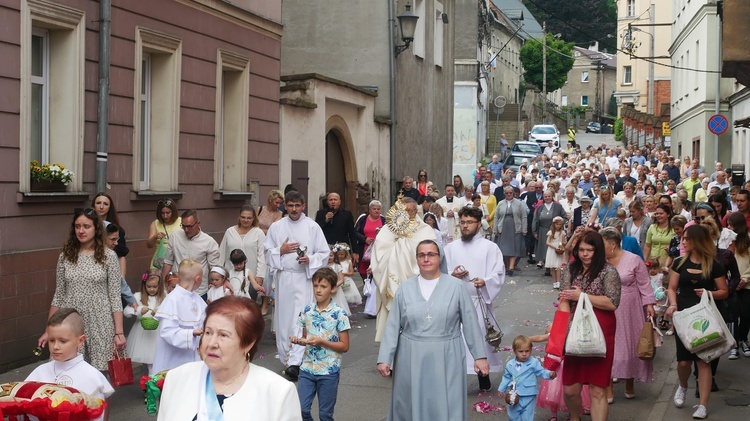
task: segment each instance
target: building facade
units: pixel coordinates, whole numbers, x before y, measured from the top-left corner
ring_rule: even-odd
[[[672,44],[669,50],[672,57],[673,71],[671,97],[671,109],[672,151],[680,156],[689,155],[705,163],[715,161],[730,162],[732,155],[732,131],[728,130],[723,134],[718,136],[710,132],[708,122],[712,115],[721,114],[729,118],[729,97],[733,92],[733,79],[721,77],[720,53],[721,49],[721,25],[716,4],[713,0],[692,1],[678,0],[674,9],[672,37]]]
[[[575,125],[579,127],[589,120],[600,121],[600,117],[606,114],[611,96],[616,88],[617,59],[615,55],[598,51],[598,46],[594,45],[589,48],[574,47],[573,53],[575,60],[572,69],[569,71],[567,81],[560,91],[561,98],[560,106],[583,106],[588,108],[584,117]],[[560,130],[565,131],[562,126]]]
[[[285,25],[282,53],[282,74],[286,76],[315,73],[356,86],[377,91],[374,119],[391,125],[389,158],[388,167],[389,183],[374,193],[374,197],[389,205],[404,176],[416,176],[418,169],[426,169],[431,180],[440,185],[451,180],[451,142],[453,130],[453,78],[454,0],[393,0],[378,2],[360,0],[323,2],[308,0],[289,0],[284,2],[283,18]],[[407,2],[418,17],[413,43],[396,56],[395,47],[403,44],[396,17],[404,12]],[[366,184],[366,179],[347,180],[347,184]],[[288,161],[290,157],[281,156],[281,161]],[[281,174],[282,180],[291,175]],[[309,136],[321,136],[312,132]],[[322,193],[310,191],[311,195]]]
[[[618,104],[618,114],[625,107],[631,107],[640,112],[660,115],[661,104],[669,104],[669,95],[660,98],[654,94],[652,110],[649,110],[649,75],[653,70],[654,78],[654,93],[657,85],[668,85],[672,75],[669,67],[670,61],[668,50],[670,46],[672,14],[672,1],[656,2],[652,0],[625,0],[617,2],[618,30],[618,42],[621,42],[620,49],[617,54],[617,88],[614,94]],[[621,51],[632,51],[632,55]],[[653,50],[653,59],[649,58]]]
[[[88,208],[97,190],[97,180],[103,180],[117,208],[121,224],[126,231],[129,249],[127,281],[139,286],[141,273],[148,269],[153,252],[144,243],[159,199],[169,197],[176,201],[180,210],[198,209],[203,230],[219,238],[228,226],[235,224],[239,206],[278,187],[279,90],[281,39],[281,1],[239,0],[231,3],[206,0],[166,0],[158,2],[111,1],[111,19],[108,124],[102,126],[108,135],[106,150],[97,145],[97,124],[103,116],[97,112],[99,85],[100,40],[100,2],[85,0],[22,0],[6,4],[0,22],[6,29],[0,37],[4,53],[0,83],[5,94],[0,110],[5,141],[0,145],[2,205],[0,216],[0,364],[4,370],[30,361],[39,336],[43,333],[54,289],[56,260],[68,235],[74,208]],[[39,191],[31,177],[30,162],[61,164],[74,173],[72,182],[61,192]],[[106,162],[106,172],[97,173],[97,162]]]

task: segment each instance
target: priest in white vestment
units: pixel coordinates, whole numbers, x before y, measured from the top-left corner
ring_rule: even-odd
[[[447,230],[446,243],[449,243],[460,238],[461,235],[458,220],[458,211],[467,204],[465,198],[461,197],[455,197],[455,188],[451,185],[446,185],[445,190],[445,195],[435,202],[442,207],[447,223]]]
[[[482,213],[478,208],[464,208],[458,213],[462,235],[461,239],[448,244],[445,248],[445,260],[448,273],[455,277],[463,280],[474,305],[482,335],[487,335],[487,328],[484,314],[498,332],[499,328],[493,314],[492,302],[498,295],[504,283],[505,275],[505,270],[502,253],[495,243],[482,237],[480,232]],[[493,351],[494,347],[484,340],[485,348],[491,372],[501,372],[504,364],[501,355]],[[488,391],[491,387],[488,377],[483,379],[480,375],[480,388]],[[467,374],[475,374],[473,362],[467,359]]]
[[[370,267],[377,290],[377,313],[375,342],[380,342],[394,297],[401,283],[419,273],[419,269],[415,255],[418,243],[424,240],[436,240],[434,229],[416,217],[417,211],[417,203],[412,198],[404,197],[389,210],[386,216],[386,224],[378,233],[373,244]]]
[[[330,250],[320,226],[304,214],[305,204],[304,196],[298,192],[289,192],[285,197],[285,205],[287,216],[271,225],[265,238],[266,263],[275,274],[276,304],[274,310],[274,324],[276,331],[276,340],[278,356],[281,363],[287,366],[286,374],[290,377],[295,378],[302,360],[305,347],[291,344],[289,336],[300,337],[301,333],[296,325],[297,317],[306,305],[314,302],[311,278],[315,271],[327,265]]]

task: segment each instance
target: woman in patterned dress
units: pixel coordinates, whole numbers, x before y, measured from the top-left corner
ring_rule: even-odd
[[[68,307],[76,309],[84,319],[84,332],[87,338],[83,350],[84,359],[98,370],[106,371],[114,349],[125,349],[126,339],[123,331],[120,280],[120,270],[117,255],[104,245],[103,227],[94,209],[89,208],[75,211],[69,237],[58,260],[56,272],[56,287],[49,312],[50,316],[61,307]],[[46,333],[39,338],[38,345],[43,346],[48,342]]]

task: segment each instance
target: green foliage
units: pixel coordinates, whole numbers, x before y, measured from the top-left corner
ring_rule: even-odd
[[[617,23],[617,0],[521,0],[540,24],[546,20],[548,31],[552,33],[561,33],[563,38],[579,44],[598,41],[600,50],[606,50],[611,53],[616,52],[618,38],[616,37]]]
[[[548,47],[546,52],[547,60],[547,92],[552,92],[562,87],[567,80],[567,76],[574,63],[573,52],[574,43],[568,43],[561,39],[555,39],[552,34],[548,33],[546,38],[546,42]],[[524,79],[526,83],[535,87],[542,91],[543,87],[543,56],[542,52],[543,48],[541,40],[529,39],[520,50],[520,59],[524,68]]]
[[[623,140],[624,132],[624,126],[623,121],[620,117],[615,121],[614,128],[614,136],[616,141],[620,141]]]
[[[617,104],[616,99],[614,93],[612,93],[610,99],[608,107],[607,112],[610,116],[616,116],[617,114]]]
[[[592,108],[588,106],[584,106],[572,104],[565,106],[561,107],[562,111],[566,112],[573,118],[580,115],[585,115],[586,111],[590,110]]]

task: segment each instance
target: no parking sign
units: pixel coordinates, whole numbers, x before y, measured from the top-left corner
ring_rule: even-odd
[[[708,127],[711,132],[716,135],[720,135],[724,133],[728,130],[729,124],[727,118],[720,114],[712,115],[708,121]]]

